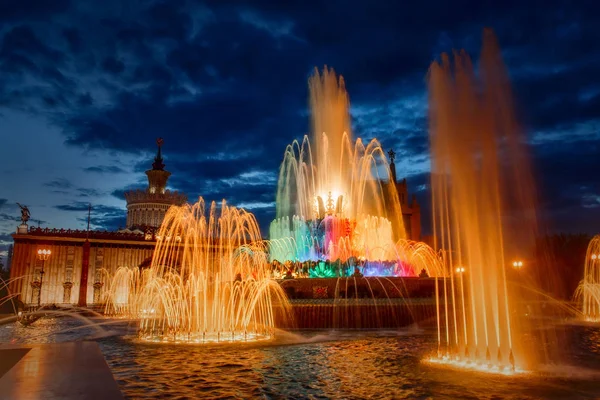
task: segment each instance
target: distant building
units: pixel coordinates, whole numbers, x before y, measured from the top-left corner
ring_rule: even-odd
[[[417,241],[421,241],[421,215],[420,206],[417,201],[416,197],[413,193],[412,200],[409,196],[408,188],[406,180],[398,181],[396,173],[395,158],[395,154],[393,150],[388,151],[390,159],[390,169],[391,175],[390,180],[395,186],[400,204],[402,214],[402,218],[407,239]]]
[[[187,200],[186,195],[166,190],[167,181],[171,173],[165,170],[161,152],[162,140],[159,138],[157,154],[150,170],[146,171],[148,178],[148,186],[146,190],[129,191],[125,195],[127,202],[127,223],[126,228],[117,232],[101,232],[81,230],[37,228],[32,226],[24,231],[20,229],[13,235],[14,245],[11,261],[11,278],[15,278],[10,285],[11,293],[19,293],[18,299],[26,305],[49,304],[76,304],[80,306],[87,306],[99,303],[106,288],[108,275],[113,273],[120,267],[128,267],[135,268],[149,266],[155,245],[155,231],[160,225],[170,205],[183,205]],[[46,262],[38,257],[38,250],[50,250],[51,253]]]

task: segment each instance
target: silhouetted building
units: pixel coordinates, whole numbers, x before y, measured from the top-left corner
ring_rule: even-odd
[[[398,181],[396,173],[395,158],[395,152],[391,149],[388,153],[390,158],[390,163],[391,181],[395,186],[400,204],[405,231],[407,239],[418,241],[421,240],[421,214],[420,207],[414,194],[411,199],[409,196],[408,188],[406,180]]]

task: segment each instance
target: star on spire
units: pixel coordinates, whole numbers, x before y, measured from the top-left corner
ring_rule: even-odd
[[[394,149],[390,149],[388,152],[389,158],[390,158],[390,162],[392,163],[394,162],[396,153],[392,150]]]
[[[165,141],[161,138],[157,138],[156,143],[158,147],[157,154],[152,165],[154,170],[163,170],[165,166],[163,162],[163,160],[161,152],[161,148],[164,142]]]

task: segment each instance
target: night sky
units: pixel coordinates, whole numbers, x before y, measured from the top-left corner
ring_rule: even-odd
[[[378,138],[385,148],[397,151],[398,176],[407,178],[411,192],[416,193],[427,214],[429,175],[426,76],[429,64],[444,51],[463,47],[476,58],[480,48],[482,29],[488,25],[496,31],[512,80],[518,114],[528,136],[541,196],[540,212],[547,226],[554,231],[595,233],[600,227],[600,12],[592,1],[323,1],[214,1],[206,3],[187,1],[130,1],[0,0],[0,250],[5,250],[18,223],[20,213],[16,201],[29,206],[34,224],[46,227],[85,228],[88,202],[93,204],[92,226],[96,229],[116,229],[125,225],[125,190],[146,186],[145,170],[151,166],[157,136],[163,137],[166,169],[173,173],[169,188],[186,192],[191,201],[200,195],[212,201],[224,198],[257,214],[264,236],[275,211],[274,204],[277,173],[287,143],[309,132],[307,80],[314,67],[330,66],[345,77],[351,101],[355,137]]]

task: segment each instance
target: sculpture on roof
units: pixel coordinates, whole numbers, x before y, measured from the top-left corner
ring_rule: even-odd
[[[21,210],[21,221],[23,225],[26,225],[28,220],[30,219],[30,212],[27,206],[17,203]]]

